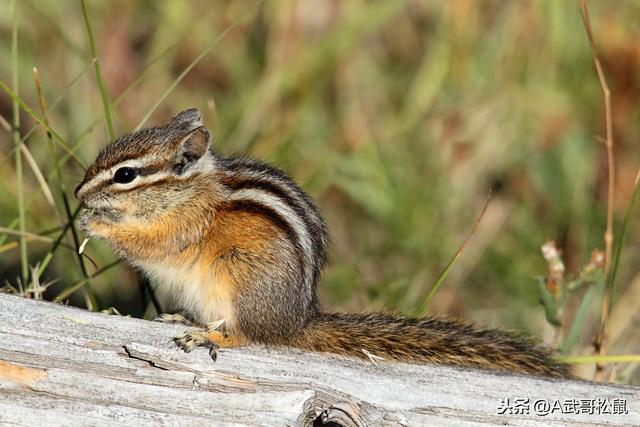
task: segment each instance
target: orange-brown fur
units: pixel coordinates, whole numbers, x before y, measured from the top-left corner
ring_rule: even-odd
[[[240,347],[244,346],[248,344],[247,340],[238,335],[229,335],[221,332],[215,331],[206,332],[207,340],[211,341],[221,348],[233,348]]]

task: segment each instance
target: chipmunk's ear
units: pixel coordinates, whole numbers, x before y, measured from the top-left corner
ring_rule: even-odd
[[[202,126],[202,116],[200,112],[195,108],[191,108],[181,112],[174,117],[171,121],[172,126],[178,127],[190,130]]]
[[[185,171],[204,155],[208,150],[211,138],[209,131],[203,126],[199,126],[189,133],[185,138],[180,141],[176,155],[174,169],[178,174],[182,174]]]

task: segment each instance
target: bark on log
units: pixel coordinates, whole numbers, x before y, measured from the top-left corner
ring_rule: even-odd
[[[184,326],[166,325],[132,318],[92,313],[78,309],[0,294],[0,425],[300,425],[381,426],[408,426],[513,425],[517,426],[640,425],[640,387],[600,385],[586,382],[549,380],[438,366],[379,363],[375,365],[329,355],[310,354],[288,349],[269,349],[257,346],[240,349],[221,350],[217,362],[213,362],[205,349],[186,354],[171,347],[171,337],[184,330]],[[536,415],[532,404],[539,399],[552,403],[575,399],[579,402],[601,399],[617,404],[618,413],[623,399],[626,403],[626,414],[590,414],[556,411],[546,416]],[[529,414],[500,414],[509,399],[512,406],[516,398],[529,399]]]

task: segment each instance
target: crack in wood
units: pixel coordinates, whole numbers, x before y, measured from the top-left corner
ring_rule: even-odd
[[[146,355],[143,353],[141,353],[134,350],[130,350],[126,345],[122,346],[124,351],[127,355],[130,358],[146,362],[151,367],[166,371],[171,369],[159,365],[149,358],[144,356]]]

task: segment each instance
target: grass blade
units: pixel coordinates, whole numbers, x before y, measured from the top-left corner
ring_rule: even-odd
[[[609,363],[632,362],[640,362],[640,355],[595,355],[591,356],[572,356],[560,357],[557,359],[561,362],[569,364],[579,364],[602,363]]]
[[[564,353],[569,353],[574,347],[578,341],[581,331],[585,330],[587,316],[592,305],[592,302],[599,289],[602,289],[602,279],[597,283],[591,283],[588,289],[584,295],[579,307],[571,323],[571,325],[560,347],[560,351]]]
[[[72,158],[84,169],[86,169],[82,162],[77,156],[72,149],[67,146],[63,138],[43,121],[42,118],[37,115],[12,89],[7,86],[4,82],[0,81],[0,88],[11,97],[14,102],[16,103],[26,112],[39,124],[45,128],[49,132],[50,132],[56,141],[66,152],[69,157]]]
[[[81,78],[93,65],[93,61],[90,61],[88,65],[79,73],[74,77],[66,87],[64,91],[58,96],[50,106],[49,111],[53,111],[66,96],[75,85]],[[25,142],[38,127],[38,123],[29,129],[20,140],[23,145]],[[0,114],[0,125],[4,128],[9,132],[11,132],[11,126]],[[16,150],[15,146],[0,163],[1,168],[7,160],[13,155]]]
[[[545,314],[546,320],[552,325],[556,327],[560,327],[562,323],[559,318],[559,312],[558,305],[554,297],[546,286],[546,282],[544,278],[538,278],[538,287],[541,299]]]
[[[427,296],[417,305],[416,314],[423,314],[432,298],[440,287],[443,281],[459,257],[470,239],[475,233],[488,207],[492,197],[492,191],[490,190],[482,210],[475,223],[471,231],[444,269],[439,275]]]
[[[621,231],[617,239],[613,257],[612,266],[610,274],[607,278],[607,285],[609,288],[613,288],[618,272],[622,248],[627,237],[628,233],[628,226],[638,200],[640,192],[640,168],[636,175],[634,185],[633,193],[625,214]]]
[[[102,77],[93,34],[89,19],[85,0],[81,0],[82,9],[88,35],[90,46],[95,68],[97,82],[102,101],[104,113],[110,140],[115,141],[115,134],[113,126],[109,102],[108,98]]]
[[[55,200],[54,202],[53,194],[49,186],[36,161],[33,157],[30,151],[26,145],[22,144],[20,147],[20,151],[24,156],[39,184],[44,196],[48,203],[52,208],[56,209]],[[57,209],[56,212],[57,215]]]
[[[52,159],[64,208],[68,227],[71,231],[70,245],[74,248],[74,256],[76,265],[82,277],[88,280],[88,275],[83,256],[78,252],[79,244],[79,239],[74,220],[78,210],[72,214],[65,186],[61,167],[53,140],[50,133],[46,132],[47,141]],[[40,106],[44,123],[48,126],[47,109],[38,69],[34,66],[33,73]],[[96,303],[95,296],[92,291],[91,281],[87,280],[83,295],[87,308],[91,310],[98,308]],[[44,260],[37,269],[31,270],[36,274],[32,279],[33,284],[37,283],[46,268]],[[59,223],[63,231],[60,236],[65,236],[67,227],[59,212],[54,206]],[[46,256],[52,256],[56,248],[53,248]],[[39,267],[45,265],[44,269]]]
[[[22,154],[20,150],[16,150],[15,155],[17,205],[18,213],[18,228],[21,233],[24,233],[26,229],[24,194],[24,186],[22,164]],[[19,90],[18,43],[17,7],[16,0],[12,0],[11,6],[12,10],[12,36],[11,49],[12,71],[12,86],[17,98]],[[19,240],[20,254],[21,275],[22,283],[26,283],[29,276],[27,242],[25,236],[21,235]],[[13,102],[13,127],[12,132],[14,144],[14,148],[18,148],[21,144],[20,131],[20,108],[18,100],[14,97]]]
[[[135,128],[134,131],[140,130],[153,113],[166,98],[177,86],[182,80],[227,34],[235,28],[243,21],[254,13],[263,2],[265,0],[259,0],[252,10],[236,20],[233,24],[228,27],[204,49],[200,53],[196,58],[192,61],[187,66],[148,110]]]
[[[86,284],[88,280],[94,279],[106,271],[118,265],[123,262],[120,260],[116,260],[106,265],[98,270],[87,278],[79,281],[73,284],[66,288],[56,296],[53,300],[53,302],[60,302],[64,300],[69,296],[78,290],[82,288]]]

